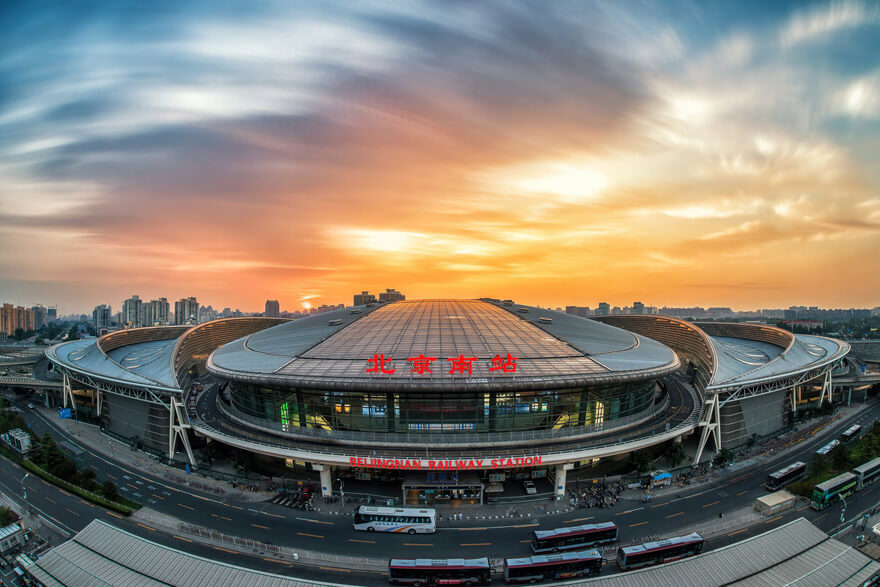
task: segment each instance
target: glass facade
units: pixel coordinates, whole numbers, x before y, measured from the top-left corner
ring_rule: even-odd
[[[298,428],[316,428],[326,430],[403,433],[500,432],[547,430],[575,427],[599,429],[619,419],[639,414],[650,408],[654,399],[654,381],[643,381],[635,383],[554,391],[442,392],[390,392],[328,391],[308,389],[276,389],[235,382],[231,383],[230,395],[233,406],[243,414],[266,421],[270,428],[293,432]]]

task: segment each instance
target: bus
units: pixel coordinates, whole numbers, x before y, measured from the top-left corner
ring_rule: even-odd
[[[858,439],[859,434],[861,427],[860,425],[853,425],[841,434],[841,441],[846,444]]]
[[[880,457],[878,457],[853,469],[853,473],[857,476],[858,480],[857,490],[861,490],[876,481],[880,476]]]
[[[390,583],[420,587],[426,585],[444,584],[448,585],[453,584],[469,586],[476,585],[488,585],[491,581],[491,567],[487,557],[472,559],[391,559],[389,562],[388,579]]]
[[[699,534],[693,533],[688,535],[676,537],[654,542],[647,542],[642,544],[620,548],[617,555],[617,566],[624,571],[664,563],[699,554],[704,547],[705,541]]]
[[[839,440],[835,439],[825,445],[816,451],[816,455],[827,455],[836,447],[840,444]]]
[[[561,553],[521,558],[504,558],[503,575],[505,584],[530,583],[542,581],[569,579],[585,577],[600,574],[603,562],[603,558],[598,550],[570,551]]]
[[[806,463],[800,462],[795,462],[783,468],[768,475],[767,479],[764,485],[769,491],[775,491],[806,476],[807,474],[807,467]]]
[[[536,554],[583,548],[610,543],[616,541],[618,536],[618,526],[611,521],[598,524],[590,524],[543,531],[539,530],[530,532],[530,540],[532,549]]]
[[[354,530],[416,534],[417,533],[432,533],[436,532],[435,515],[435,510],[427,508],[403,508],[363,506],[356,508],[353,524]]]
[[[858,477],[852,473],[842,473],[836,477],[815,486],[812,496],[811,507],[816,510],[823,510],[830,506],[838,498],[844,498],[855,492],[858,481]]]

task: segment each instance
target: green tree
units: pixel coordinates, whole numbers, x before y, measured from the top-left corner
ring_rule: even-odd
[[[677,442],[674,442],[668,446],[664,452],[664,456],[667,462],[673,469],[685,460],[686,455],[681,443]]]
[[[628,461],[628,465],[633,469],[639,473],[644,473],[649,471],[651,467],[651,457],[647,454],[643,452],[631,452]]]
[[[715,467],[722,467],[726,465],[732,459],[732,454],[730,450],[726,448],[722,448],[715,456],[712,462]]]
[[[5,506],[0,506],[0,527],[4,527],[9,525],[16,521],[19,517],[11,510]]]
[[[40,442],[40,452],[41,464],[45,469],[50,471],[59,464],[65,460],[64,454],[60,449],[54,439],[47,430],[44,434]]]
[[[78,328],[78,324],[74,324],[69,330],[67,336],[67,341],[79,340]]]
[[[68,482],[73,482],[77,474],[77,469],[74,463],[68,460],[64,459],[50,469],[50,473]]]
[[[825,455],[815,455],[815,456],[810,464],[810,477],[813,479],[824,480],[830,470],[830,463],[829,458]]]
[[[838,444],[831,452],[829,456],[833,467],[835,471],[847,471],[850,467],[849,448],[843,444]]]
[[[102,493],[104,497],[112,501],[114,501],[118,498],[118,494],[116,485],[112,481],[108,480],[103,483],[102,489]]]

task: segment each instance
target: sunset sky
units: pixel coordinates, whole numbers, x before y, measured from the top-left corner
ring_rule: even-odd
[[[282,309],[350,301],[354,291],[396,287],[409,297],[501,297],[541,305],[630,304],[728,306],[747,309],[800,305],[880,307],[880,5],[876,2],[570,2],[257,2],[2,2],[0,10],[0,302],[58,304],[62,312],[85,312],[103,302],[117,310],[132,293],[143,298],[197,296],[202,304],[261,311],[266,298],[280,299]]]

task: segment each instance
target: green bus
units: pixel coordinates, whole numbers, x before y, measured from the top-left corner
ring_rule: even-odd
[[[853,493],[856,489],[858,481],[858,476],[850,472],[843,473],[829,480],[815,486],[812,496],[811,507],[816,510],[824,510],[838,500],[838,498],[844,498]]]

